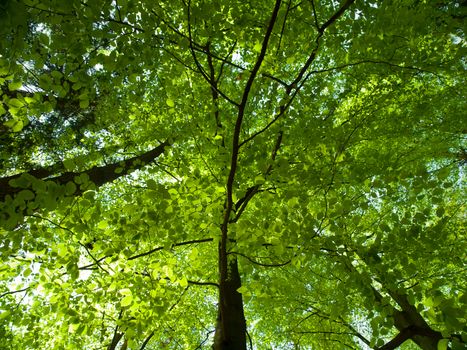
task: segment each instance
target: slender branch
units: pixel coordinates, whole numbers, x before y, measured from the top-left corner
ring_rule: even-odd
[[[64,226],[49,219],[36,214],[31,215],[31,216],[48,222],[59,228],[68,232],[73,236],[77,235],[70,229]],[[96,259],[90,251],[86,245],[78,241],[78,244],[85,249],[87,253],[95,263],[92,265],[97,265],[97,266],[108,274],[110,273],[99,263],[104,259]]]
[[[286,103],[280,106],[279,107],[279,111],[273,119],[264,127],[258,131],[254,133],[248,137],[239,144],[239,147],[241,147],[269,129],[274,123],[278,121],[280,117],[284,115],[288,108],[292,103],[295,97],[299,90],[300,89],[296,89],[290,98],[286,99]]]
[[[256,185],[247,189],[245,196],[239,199],[235,204],[235,210],[237,210],[236,214],[234,218],[229,221],[232,222],[237,222],[245,209],[247,205],[254,195],[261,192],[260,185]],[[282,141],[283,132],[279,131],[271,156],[271,160],[273,161],[276,159],[277,153],[281,145]],[[263,176],[268,176],[271,172],[273,167],[271,162]]]
[[[113,336],[111,342],[108,347],[107,350],[115,350],[118,344],[122,337],[123,337],[124,333],[119,333],[118,331],[119,327],[118,323],[115,327]],[[121,310],[119,314],[118,319],[119,321],[122,317],[123,311]]]
[[[320,45],[320,40],[326,29],[336,21],[356,0],[346,0],[339,10],[324,24],[318,29],[318,34],[315,40],[315,46],[307,60],[293,81],[289,84],[284,83],[283,81],[270,75],[264,75],[286,86],[285,101],[279,108],[279,111],[273,119],[264,127],[250,136],[240,143],[240,147],[253,139],[271,127],[287,110],[298,93],[304,85],[304,84],[311,74],[307,74],[303,80],[302,79],[308,69],[314,61],[317,55]]]
[[[213,238],[205,238],[207,239],[193,240],[184,242],[176,243],[171,245],[170,248],[186,245],[200,243],[209,242],[213,241]],[[128,260],[134,260],[138,258],[146,256],[161,250],[166,249],[167,248],[163,246],[160,246],[143,253],[128,258]],[[107,255],[97,259],[95,263],[90,264],[80,267],[77,268],[80,270],[93,270],[97,269],[94,266],[99,262],[107,258],[112,257],[112,255]]]
[[[260,185],[256,185],[247,189],[245,195],[236,202],[234,210],[236,210],[236,214],[235,217],[230,220],[229,223],[233,223],[237,222],[246,208],[247,205],[254,195],[260,192]]]
[[[215,330],[211,330],[213,331],[209,331],[206,335],[205,338],[194,350],[202,349],[203,345],[208,341],[211,335],[211,334],[215,332]]]
[[[118,4],[118,0],[115,0],[115,7],[116,7],[119,19],[120,20],[122,20],[121,12],[120,7]]]
[[[232,144],[232,151],[230,171],[227,183],[227,206],[225,214],[223,226],[225,226],[226,230],[229,219],[230,213],[233,207],[233,184],[236,172],[239,150],[239,137],[240,133],[246,106],[251,88],[258,72],[264,59],[271,34],[272,34],[273,28],[276,21],[279,9],[281,4],[281,0],[276,0],[275,6],[263,41],[260,53],[252,70],[245,86],[241,101],[235,126]]]
[[[7,295],[19,293],[29,290],[32,287],[25,287],[25,288],[18,290],[12,291],[8,291],[1,294],[0,295],[0,299],[6,296]]]
[[[67,13],[58,11],[54,11],[46,9],[44,9],[34,6],[26,4],[24,4],[25,7],[43,12],[50,14],[64,16],[70,16],[74,17],[76,15],[73,13]]]
[[[90,251],[86,245],[87,244],[83,244],[80,242],[78,242],[80,246],[81,246],[85,249],[87,253],[92,259],[98,267],[108,274],[109,274],[109,270],[108,272],[100,263],[101,260],[96,259],[92,253]]]
[[[213,286],[217,288],[219,288],[219,284],[218,284],[214,282],[204,282],[200,281],[188,280],[188,284],[203,286]]]
[[[204,238],[206,239],[193,240],[177,243],[171,245],[170,247],[172,248],[181,246],[186,245],[201,243],[209,242],[213,241],[213,238]],[[134,260],[138,258],[146,256],[158,251],[165,249],[167,247],[161,246],[160,246],[143,253],[138,254],[128,258],[127,260]]]
[[[431,71],[427,70],[414,66],[406,66],[398,64],[380,60],[368,59],[358,61],[333,67],[309,71],[305,79],[306,80],[313,74],[325,73],[328,72],[345,69],[345,68],[349,68],[360,65],[369,63],[372,64],[376,64],[387,65],[387,66],[403,70],[411,70],[416,71],[422,73],[427,73],[437,75],[436,73]]]
[[[227,65],[230,61],[227,60],[232,54],[237,44],[237,41],[234,42],[234,43],[227,54],[225,58],[222,58],[220,59],[211,54],[210,55],[211,58],[215,58],[221,61],[222,62],[221,65],[218,75],[218,82],[222,76],[223,70],[226,63]],[[244,70],[244,68],[242,67],[240,67],[241,70]]]
[[[211,88],[212,100],[215,109],[214,114],[215,119],[217,128],[222,128],[222,124],[219,118],[219,100],[218,83],[218,79],[216,79],[214,66],[213,63],[212,57],[210,54],[210,44],[208,44],[206,49],[207,53],[207,58],[209,69],[209,75]]]
[[[287,4],[287,8],[286,11],[282,25],[281,30],[279,37],[278,48],[277,46],[276,54],[276,56],[279,52],[283,36],[285,29],[285,27],[288,16],[291,6],[291,0],[289,0]]]
[[[120,24],[126,26],[133,29],[133,30],[143,33],[146,31],[143,28],[139,27],[125,21],[119,20],[110,17],[103,20],[106,20],[104,21]]]
[[[252,339],[248,331],[246,331],[247,336],[248,336],[250,348],[250,350],[253,350],[253,346]]]
[[[187,9],[188,31],[189,35],[188,37],[190,50],[193,58],[197,67],[199,71],[203,77],[211,86],[213,88],[225,99],[232,104],[238,107],[238,103],[234,101],[221,91],[211,84],[211,81],[208,75],[198,59],[194,48],[191,24],[191,0],[188,1]]]
[[[146,346],[154,335],[155,333],[155,331],[152,331],[144,341],[140,348],[140,350],[144,350]]]
[[[321,26],[318,30],[318,34],[315,40],[315,47],[312,51],[310,55],[297,76],[293,82],[289,86],[289,92],[294,88],[296,88],[306,72],[316,58],[320,45],[320,41],[326,29],[334,23],[356,0],[346,0],[339,10]]]
[[[243,257],[245,258],[254,264],[257,265],[264,267],[281,267],[286,265],[290,263],[292,261],[290,260],[286,261],[286,262],[274,264],[269,264],[261,263],[256,261],[244,254],[243,253],[231,251],[228,254],[238,255]]]
[[[317,29],[319,28],[318,19],[315,6],[314,0],[311,0],[313,14],[315,25]]]
[[[107,255],[105,256],[100,258],[96,260],[94,261],[96,262],[80,267],[78,267],[78,270],[96,270],[97,268],[95,266],[102,261],[109,257],[111,257],[111,255]]]
[[[262,76],[266,77],[274,81],[275,81],[281,85],[286,88],[290,85],[289,84],[282,80],[268,73],[262,73]]]

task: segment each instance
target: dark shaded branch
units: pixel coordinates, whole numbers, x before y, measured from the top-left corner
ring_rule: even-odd
[[[244,196],[238,200],[235,204],[234,210],[236,210],[236,214],[234,218],[229,221],[232,222],[237,222],[245,209],[248,203],[253,197],[256,194],[260,192],[260,185],[256,185],[247,189],[247,190]],[[280,147],[282,142],[283,132],[279,131],[271,156],[271,160],[273,161],[276,159],[277,153]],[[264,174],[264,176],[268,176],[271,172],[273,167],[271,162]]]
[[[345,69],[364,64],[377,64],[386,65],[390,67],[402,70],[410,70],[422,73],[427,73],[437,75],[436,73],[428,70],[413,66],[407,66],[380,60],[367,59],[363,60],[346,64],[339,66],[309,71],[304,80],[307,80],[311,75]],[[271,79],[273,77],[267,76]],[[277,78],[274,79],[278,80]]]
[[[215,330],[211,331],[210,330],[207,334],[206,332],[205,338],[194,350],[202,349],[204,344],[210,339],[211,334],[215,332]]]
[[[219,288],[219,285],[217,283],[213,282],[206,282],[190,280],[186,280],[188,281],[188,284],[203,286],[212,286],[218,288]]]
[[[191,1],[192,0],[188,1],[187,9],[188,31],[189,35],[188,37],[190,50],[195,63],[199,71],[203,77],[210,85],[213,89],[217,89],[215,91],[230,103],[238,107],[238,103],[229,98],[228,96],[211,84],[211,80],[209,76],[201,64],[198,59],[195,51],[192,33],[191,24],[191,11],[190,7],[191,5]],[[202,52],[206,53],[205,51]]]
[[[141,168],[152,162],[164,152],[165,147],[171,146],[168,142],[164,142],[155,148],[143,154],[118,162],[103,166],[97,166],[82,172],[66,172],[57,176],[52,176],[55,174],[51,171],[46,169],[31,170],[31,171],[0,179],[0,201],[4,201],[8,195],[13,196],[22,190],[22,188],[10,186],[10,181],[17,179],[22,176],[38,178],[43,180],[52,181],[59,185],[64,185],[70,182],[75,182],[75,178],[85,175],[97,187],[101,186]],[[78,187],[73,195],[76,196],[80,195],[84,192],[84,188]]]
[[[193,244],[209,242],[213,241],[213,238],[206,238],[204,239],[194,240],[183,242],[172,244],[170,247],[172,248],[180,246]],[[165,249],[165,247],[164,246],[160,246],[143,253],[133,256],[128,258],[128,260],[132,260],[149,255],[155,252]]]
[[[314,22],[317,30],[319,28],[318,19],[315,6],[314,0],[311,0],[312,10],[313,12]]]
[[[184,242],[176,243],[171,245],[170,248],[172,248],[185,245],[209,242],[213,241],[213,238],[205,238],[207,239],[193,240]],[[141,257],[147,256],[151,254],[162,250],[167,248],[163,246],[160,246],[143,253],[138,254],[128,258],[128,260],[134,260]],[[112,255],[107,255],[105,256],[100,258],[96,260],[95,259],[95,263],[90,264],[77,268],[80,270],[94,270],[98,268],[94,267],[100,262],[107,258],[112,257]]]
[[[119,328],[118,323],[115,327],[113,336],[111,342],[108,347],[107,350],[115,350],[118,344],[122,337],[123,337],[124,333],[120,333],[118,330]],[[118,319],[119,321],[122,317],[123,311],[120,311],[119,314]]]
[[[395,349],[407,340],[414,336],[416,333],[416,327],[413,325],[403,329],[390,341],[381,347],[380,347],[375,350],[391,350]]]
[[[72,230],[67,227],[64,226],[59,223],[57,223],[50,219],[43,217],[39,215],[34,214],[31,216],[42,220],[44,220],[61,229],[68,232],[73,236],[77,236],[76,235]],[[96,266],[104,271],[108,274],[110,273],[100,264],[100,260],[104,260],[102,258],[98,260],[94,256],[90,251],[86,244],[84,244],[79,241],[78,240],[78,244],[85,249],[87,253],[91,258],[94,262],[92,265],[96,265]]]
[[[28,290],[32,287],[28,287],[18,290],[5,292],[1,294],[0,295],[0,299],[6,296],[7,295],[9,295],[23,292]]]
[[[211,88],[212,101],[215,109],[214,114],[217,128],[222,128],[222,124],[219,118],[219,100],[218,83],[218,79],[216,79],[214,66],[213,62],[212,57],[210,54],[210,44],[208,44],[206,49],[207,53],[207,58],[209,69],[209,76]],[[216,132],[217,134],[217,129]]]
[[[81,246],[85,249],[87,253],[91,258],[94,262],[95,266],[96,265],[102,270],[108,274],[109,274],[109,270],[108,272],[100,263],[100,258],[99,260],[95,258],[93,254],[91,253],[89,247],[88,249],[87,245],[80,242],[78,242],[80,246]]]
[[[287,8],[286,11],[282,25],[281,30],[279,37],[278,48],[277,46],[276,54],[276,56],[279,52],[281,44],[285,29],[286,23],[291,6],[291,0],[289,0],[287,4]]]
[[[279,10],[281,4],[281,0],[276,0],[275,6],[264,37],[260,53],[246,83],[243,93],[240,105],[238,107],[238,112],[233,135],[231,162],[229,175],[227,181],[227,197],[226,206],[222,228],[221,251],[226,252],[227,234],[227,227],[229,222],[230,214],[233,208],[233,185],[237,167],[239,148],[239,138],[246,106],[251,88],[258,72],[264,59],[268,45]],[[227,269],[227,261],[225,261],[224,268]],[[228,272],[224,271],[226,277],[227,273]]]
[[[346,0],[338,11],[321,26],[319,30],[321,32],[323,32],[338,19],[342,16],[345,11],[356,1],[354,0]]]
[[[47,9],[45,9],[34,6],[24,3],[24,6],[31,9],[36,10],[40,12],[44,12],[49,14],[61,16],[69,16],[73,17],[76,15],[73,13],[67,13],[59,11],[54,11]]]
[[[283,263],[271,264],[267,264],[258,262],[254,260],[246,255],[242,253],[232,251],[227,254],[229,254],[238,255],[243,257],[254,264],[257,265],[264,267],[281,267],[286,265],[290,263],[292,261],[290,260],[289,260]]]
[[[123,25],[133,29],[133,30],[137,31],[141,33],[144,33],[145,31],[143,28],[139,27],[125,21],[119,20],[110,17],[104,20],[114,23]]]
[[[288,90],[288,94],[294,88],[298,88],[298,84],[302,79],[305,73],[311,65],[315,59],[320,46],[320,39],[324,34],[325,30],[341,17],[346,10],[356,1],[354,0],[346,0],[339,10],[321,26],[318,30],[318,35],[315,40],[315,47],[312,51],[310,55],[297,76],[294,81],[290,84]]]
[[[154,335],[155,333],[153,330],[144,341],[140,348],[140,350],[144,350],[146,346]]]
[[[267,74],[264,75],[276,81],[286,87],[285,102],[279,107],[279,111],[271,121],[267,125],[244,140],[240,143],[240,147],[253,139],[268,129],[283,115],[284,115],[290,105],[311,74],[307,74],[303,80],[303,78],[306,72],[314,61],[317,55],[320,45],[320,40],[326,29],[334,23],[356,0],[346,0],[339,10],[324,24],[318,29],[318,34],[315,40],[315,46],[304,65],[300,70],[296,77],[292,82],[288,84],[279,79]]]
[[[249,187],[246,192],[245,195],[236,202],[234,208],[233,208],[236,212],[236,213],[235,217],[229,220],[229,223],[233,223],[237,222],[246,208],[249,202],[253,197],[253,196],[259,192],[262,192],[258,189],[260,189],[260,185],[254,185],[256,186]]]
[[[96,266],[96,265],[107,258],[111,257],[111,255],[107,255],[107,256],[102,257],[96,260],[94,261],[96,262],[80,267],[78,267],[78,270],[95,270],[99,268],[97,267]]]

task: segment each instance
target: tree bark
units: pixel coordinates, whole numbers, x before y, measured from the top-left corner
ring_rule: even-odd
[[[392,290],[386,289],[391,298],[400,306],[401,310],[399,310],[393,307],[392,316],[394,320],[394,325],[400,333],[389,342],[377,350],[389,350],[393,349],[410,339],[418,345],[422,350],[437,350],[437,345],[439,340],[443,339],[441,332],[433,330],[431,327],[420,314],[413,305],[409,303],[406,295],[400,294]],[[374,288],[372,288],[376,300],[381,301],[383,298],[379,292]]]
[[[239,272],[237,259],[229,257],[226,276],[221,275],[218,314],[214,344],[213,345],[213,350],[246,350],[246,323],[244,315],[242,296],[237,290],[241,287],[241,280]]]
[[[416,309],[414,306],[409,303],[406,296],[390,290],[388,292],[395,301],[401,307],[402,311],[395,311],[393,315],[394,319],[394,324],[398,330],[402,332],[406,329],[411,329],[412,333],[410,337],[422,350],[436,350],[438,349],[437,345],[439,340],[443,339],[441,332],[433,330]]]

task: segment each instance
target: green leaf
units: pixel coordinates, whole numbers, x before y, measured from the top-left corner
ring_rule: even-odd
[[[121,302],[121,306],[124,307],[126,307],[132,304],[133,300],[133,296],[131,295],[126,295],[126,296],[122,298]]]
[[[172,108],[176,105],[175,104],[173,100],[169,98],[166,100],[167,107],[168,106]]]
[[[8,85],[8,89],[11,91],[15,91],[20,89],[22,87],[22,83],[19,81],[13,81],[15,82],[10,82]]]
[[[24,125],[22,120],[17,119],[13,119],[4,123],[5,126],[10,128],[12,132],[18,132],[22,130]]]
[[[23,102],[16,98],[12,98],[12,99],[7,100],[7,103],[10,107],[19,108],[23,107]]]
[[[4,319],[8,318],[11,314],[11,311],[7,310],[8,311],[5,311],[1,313],[0,314],[0,319]]]
[[[447,350],[449,342],[449,339],[442,339],[438,341],[437,348],[439,350]]]
[[[19,192],[17,196],[18,199],[23,201],[27,201],[31,200],[35,198],[35,196],[33,192],[29,190],[23,190]]]
[[[98,228],[104,230],[105,228],[106,230],[108,226],[108,222],[105,220],[103,220],[99,222],[97,226]]]
[[[76,184],[74,182],[70,181],[66,184],[65,191],[66,195],[72,195],[76,192],[77,188]]]
[[[79,105],[81,109],[85,109],[89,107],[89,99],[84,99],[79,101]]]
[[[68,253],[68,250],[65,244],[61,243],[60,243],[57,248],[57,252],[58,256],[62,257],[66,257]]]
[[[186,277],[182,277],[179,281],[179,283],[182,288],[186,288],[188,285],[188,281]]]
[[[258,53],[261,51],[262,47],[261,43],[258,41],[254,44],[253,49],[254,51]]]
[[[265,181],[265,180],[264,176],[258,175],[260,176],[256,176],[254,180],[255,184],[256,185],[260,185],[264,183]]]
[[[67,171],[73,171],[75,167],[75,164],[73,160],[71,159],[67,159],[63,161],[63,165]]]

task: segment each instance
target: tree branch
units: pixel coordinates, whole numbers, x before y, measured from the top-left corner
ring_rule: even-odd
[[[24,188],[15,187],[10,184],[12,180],[16,180],[22,176],[38,178],[43,180],[52,181],[60,185],[64,185],[70,182],[74,182],[76,178],[83,175],[87,175],[90,181],[97,187],[101,186],[123,176],[140,169],[152,162],[163,153],[166,147],[171,145],[166,141],[155,148],[143,154],[118,162],[103,166],[97,166],[82,172],[66,172],[55,177],[53,171],[45,169],[32,170],[30,171],[0,179],[0,201],[4,201],[8,195],[13,196]],[[86,190],[82,188],[77,188],[73,195],[74,196],[80,195]],[[51,169],[55,169],[52,165]]]
[[[18,290],[12,291],[8,291],[1,294],[0,295],[0,299],[6,296],[7,295],[9,295],[23,292],[28,290],[32,287],[25,287],[25,288]]]
[[[209,242],[213,241],[213,238],[206,238],[204,239],[194,240],[183,242],[172,244],[170,247],[172,248],[180,246],[193,244]],[[132,260],[149,255],[155,252],[165,249],[164,245],[153,249],[149,251],[130,257],[126,260]]]
[[[390,341],[381,347],[380,347],[375,350],[393,350],[412,337],[416,334],[416,327],[412,325],[408,327],[403,329]]]
[[[232,251],[227,254],[239,255],[245,258],[254,264],[257,265],[264,267],[281,267],[286,265],[290,263],[292,261],[290,260],[289,260],[283,263],[271,264],[267,264],[258,262],[254,260],[246,255],[242,253]]]
[[[253,139],[268,129],[283,115],[284,115],[290,105],[311,74],[307,74],[303,80],[303,78],[306,72],[317,56],[320,45],[320,40],[326,29],[336,21],[356,0],[346,0],[339,10],[325,23],[318,29],[318,34],[315,40],[315,46],[304,65],[300,70],[296,77],[292,82],[288,84],[279,79],[269,75],[264,75],[278,82],[286,87],[286,91],[284,99],[285,102],[279,107],[279,111],[269,123],[264,127],[250,136],[240,143],[240,147]]]

